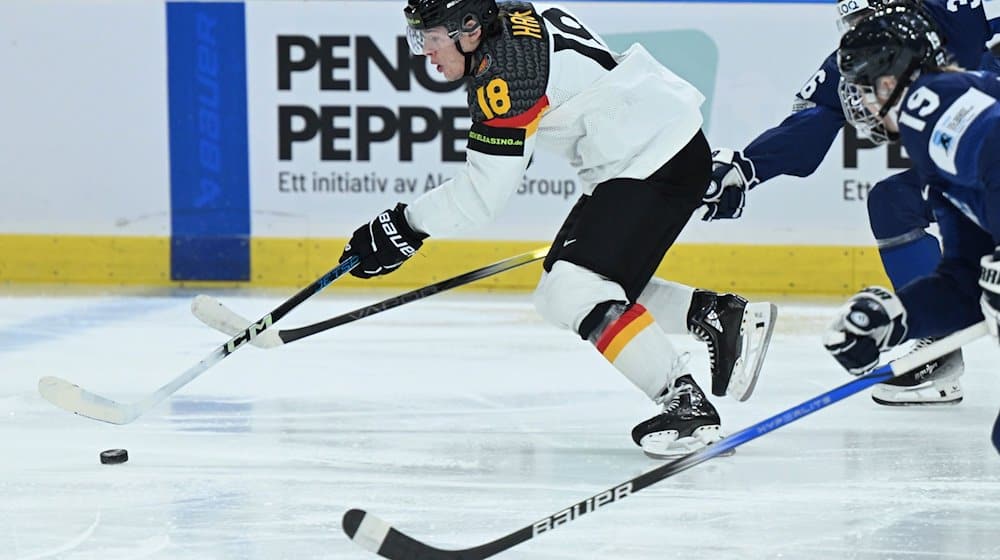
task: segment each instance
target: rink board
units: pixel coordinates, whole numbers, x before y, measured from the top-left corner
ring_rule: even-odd
[[[307,285],[335,265],[336,258],[347,239],[255,239],[250,245],[254,276],[247,282],[174,281],[170,279],[170,240],[156,237],[128,238],[109,236],[0,236],[0,281],[16,283],[167,286],[264,287],[294,287]],[[658,276],[709,289],[768,294],[835,295],[847,294],[867,285],[887,283],[874,247],[682,244],[672,248],[658,269]],[[513,241],[466,241],[444,240],[429,243],[397,273],[367,281],[344,276],[329,289],[374,288],[403,289],[430,284],[545,245],[537,242]],[[535,288],[542,268],[537,262],[458,289],[473,291],[525,291]]]
[[[89,284],[298,286],[335,265],[346,235],[376,213],[430,189],[464,165],[465,91],[439,81],[433,69],[407,53],[397,1],[91,2],[11,0],[0,5],[0,21],[17,22],[0,48],[0,64],[22,78],[0,110],[7,134],[0,137],[0,281]],[[744,219],[709,223],[693,218],[659,272],[663,276],[704,286],[762,292],[843,294],[868,284],[886,283],[865,215],[867,191],[876,181],[907,166],[904,155],[886,148],[867,148],[847,133],[839,135],[818,170],[808,178],[779,177],[752,192]],[[787,115],[793,94],[813,82],[815,70],[836,44],[833,8],[828,2],[729,3],[697,2],[565,2],[582,20],[599,23],[603,37],[617,51],[636,41],[705,93],[705,131],[714,147],[740,147]],[[540,153],[496,224],[452,240],[430,239],[423,254],[378,285],[396,287],[420,285],[548,243],[583,187],[569,166]],[[508,273],[482,284],[492,289],[528,290],[537,281],[537,268]]]

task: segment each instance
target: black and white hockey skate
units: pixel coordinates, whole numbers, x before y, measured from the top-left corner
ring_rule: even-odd
[[[716,410],[690,375],[683,375],[675,380],[673,387],[666,389],[661,398],[664,408],[663,412],[635,426],[632,431],[632,437],[635,443],[641,447],[646,455],[655,459],[670,459],[682,456],[718,441],[722,438],[720,419]]]
[[[963,400],[963,392],[958,378],[964,373],[964,360],[960,349],[902,374],[885,383],[876,385],[872,393],[872,399],[878,404],[888,406],[943,405],[956,405]],[[911,352],[929,345],[934,339],[920,339]]]
[[[712,377],[712,393],[717,396],[728,395],[740,401],[748,400],[754,390],[771,338],[777,313],[776,305],[767,302],[751,303],[737,294],[718,294],[709,291],[695,290],[688,314],[688,328],[693,335],[708,345]]]

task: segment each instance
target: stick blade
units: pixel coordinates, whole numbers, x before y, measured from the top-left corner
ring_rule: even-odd
[[[39,378],[38,389],[42,397],[54,405],[72,413],[108,423],[120,425],[130,423],[135,419],[135,415],[131,413],[131,407],[100,396],[85,390],[78,386],[60,378],[49,376]]]
[[[360,509],[351,509],[345,513],[342,519],[343,530],[353,541],[363,548],[377,555],[393,560],[480,560],[493,554],[484,554],[479,549],[447,550],[432,547],[401,532],[379,517]]]
[[[363,548],[377,555],[391,527],[388,523],[376,516],[359,509],[351,509],[344,514],[342,521],[342,526],[345,533],[356,543]]]
[[[195,297],[191,305],[191,312],[202,323],[230,337],[235,336],[243,331],[252,324],[251,320],[245,318],[231,310],[215,298],[202,294]],[[254,346],[267,349],[276,347],[284,344],[276,331],[272,330],[267,330],[256,335],[250,342]]]

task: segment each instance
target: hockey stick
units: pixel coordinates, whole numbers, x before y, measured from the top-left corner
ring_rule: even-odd
[[[498,539],[482,545],[460,550],[445,550],[432,547],[401,532],[376,516],[359,509],[351,509],[344,514],[342,524],[344,532],[360,546],[385,558],[400,560],[434,559],[439,560],[476,560],[490,557],[575,520],[581,516],[623,499],[658,482],[735,448],[871,386],[885,381],[957,349],[987,333],[986,322],[981,322],[953,334],[867,374],[733,434],[713,444],[626,481]]]
[[[290,329],[268,331],[250,341],[253,345],[263,348],[273,348],[303,338],[415,301],[542,259],[547,254],[548,246],[526,253],[505,259],[495,263],[364,307],[306,326]],[[215,298],[205,295],[198,295],[192,303],[192,313],[206,325],[231,336],[244,328],[250,321],[231,310]]]
[[[39,379],[38,389],[43,398],[63,409],[78,415],[101,421],[119,425],[128,424],[213,366],[259,335],[303,302],[323,289],[333,281],[352,270],[359,262],[358,257],[350,257],[301,290],[255,323],[251,323],[226,342],[182,374],[151,394],[134,403],[120,403],[93,393],[60,378],[49,376]]]

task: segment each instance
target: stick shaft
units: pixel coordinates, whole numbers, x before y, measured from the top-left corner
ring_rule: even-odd
[[[432,547],[399,531],[380,519],[362,510],[352,509],[345,513],[342,523],[345,533],[360,545],[384,557],[397,560],[428,558],[459,560],[480,560],[496,555],[537,536],[568,524],[582,516],[623,499],[645,488],[773,431],[878,383],[884,382],[925,363],[949,353],[989,332],[984,321],[952,334],[905,357],[770,417],[704,448],[667,463],[588,498],[498,539],[478,546],[459,550],[443,550]]]
[[[256,322],[252,323],[186,371],[147,396],[134,403],[120,403],[93,393],[60,378],[43,377],[38,384],[40,394],[51,403],[70,412],[93,419],[115,424],[125,424],[130,423],[250,341],[300,304],[323,289],[336,279],[353,269],[359,262],[358,257],[350,257],[301,290]]]
[[[293,329],[279,330],[277,334],[286,344],[360,319],[470,283],[544,258],[548,251],[547,247],[505,259],[490,265],[426,286],[384,300],[313,324]]]
[[[342,314],[310,325],[282,330],[273,329],[251,340],[252,345],[262,348],[274,348],[346,324],[458,287],[540,260],[547,254],[547,247],[505,259],[487,266],[410,291]],[[231,336],[244,329],[250,322],[213,297],[199,294],[192,303],[192,313],[201,321],[212,328]]]

